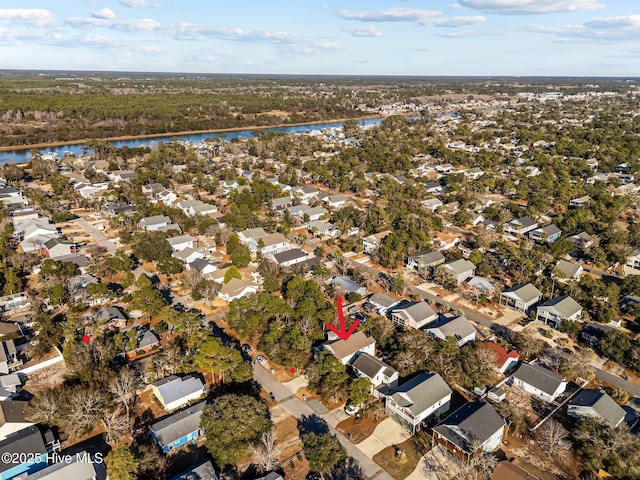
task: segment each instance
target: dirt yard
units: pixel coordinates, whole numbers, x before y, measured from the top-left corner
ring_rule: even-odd
[[[352,443],[357,444],[361,442],[372,435],[377,425],[378,425],[387,417],[384,415],[380,415],[377,420],[374,415],[370,414],[363,418],[356,424],[356,416],[352,415],[347,419],[338,424],[336,428],[339,432],[348,437]]]
[[[415,470],[421,458],[430,450],[431,446],[430,437],[422,432],[395,446],[391,446],[384,449],[374,456],[373,460],[396,480],[403,480]],[[399,451],[404,452],[404,455],[397,455]]]

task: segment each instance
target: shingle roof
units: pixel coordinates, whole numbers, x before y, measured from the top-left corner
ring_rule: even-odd
[[[306,258],[307,254],[299,249],[292,249],[280,253],[274,254],[274,258],[278,264],[284,263],[296,259],[302,258]]]
[[[207,403],[204,401],[187,408],[162,420],[151,425],[150,428],[158,439],[162,445],[167,445],[200,428],[200,419],[202,411]]]
[[[547,394],[552,395],[564,381],[564,377],[554,373],[547,369],[537,364],[529,364],[523,363],[513,375],[513,378],[519,379],[523,382],[536,388]]]
[[[287,240],[282,234],[278,233],[274,233],[272,234],[268,234],[260,238],[259,241],[261,240],[264,246],[266,247],[279,244],[281,243],[285,243],[288,241]]]
[[[616,427],[625,418],[626,414],[625,410],[621,407],[606,393],[597,389],[586,389],[581,391],[578,395],[571,400],[569,406],[577,406],[590,407],[604,420],[611,426]]]
[[[565,318],[570,317],[583,309],[575,300],[568,296],[561,296],[546,301],[538,306],[538,309],[544,309],[560,315]]]
[[[408,321],[412,320],[419,323],[435,315],[435,313],[428,303],[424,301],[413,302],[397,308],[392,311],[393,314],[401,316]]]
[[[175,375],[171,375],[153,383],[152,385],[156,387],[165,405],[169,404],[198,392],[204,393],[204,383],[198,378],[190,376],[182,378]]]
[[[502,295],[506,296],[510,298],[516,298],[526,303],[528,303],[537,298],[542,296],[542,292],[540,292],[532,283],[528,283],[524,285],[517,285],[503,292]]]
[[[377,305],[384,308],[389,308],[397,304],[398,300],[383,294],[376,293],[371,295],[368,300],[369,303]]]
[[[572,278],[576,276],[580,270],[581,266],[572,262],[561,259],[556,263],[556,268],[562,273],[565,278]]]
[[[466,451],[471,450],[470,439],[483,443],[493,436],[496,432],[504,427],[504,420],[495,410],[490,404],[483,402],[468,402],[448,416],[436,426],[433,429],[459,447]]]
[[[171,480],[218,480],[215,470],[213,466],[209,460],[197,466],[193,467],[170,479]]]
[[[357,359],[353,362],[352,367],[358,370],[369,377],[374,378],[381,370],[385,370],[385,375],[390,376],[397,371],[381,360],[367,353],[363,353],[358,355]]]
[[[33,473],[28,476],[28,480],[92,480],[97,477],[93,462],[89,461],[81,454],[77,454],[74,460],[70,462],[67,460],[53,464],[40,471]]]
[[[424,265],[431,265],[438,262],[443,261],[446,257],[439,251],[432,251],[426,252],[421,253],[408,257],[409,260],[412,260]]]
[[[371,337],[367,337],[365,333],[361,331],[357,331],[346,340],[339,339],[327,342],[322,345],[327,349],[336,357],[342,359],[355,353],[375,343],[375,339]]]
[[[46,450],[42,434],[37,426],[31,426],[10,435],[4,440],[0,442],[0,456],[7,453],[14,454],[19,454],[36,455],[46,453]],[[0,474],[14,468],[15,464],[4,462],[0,462]]]
[[[464,259],[458,259],[446,263],[442,266],[451,272],[455,275],[459,275],[474,269],[475,265],[468,260]]]
[[[452,393],[453,392],[438,373],[422,373],[392,391],[388,395],[396,404],[410,412],[412,415],[417,416]]]
[[[461,339],[476,333],[476,329],[472,325],[465,316],[460,316],[452,318],[441,317],[435,322],[427,326],[427,331],[436,330],[440,331],[444,337],[453,337],[457,339]]]

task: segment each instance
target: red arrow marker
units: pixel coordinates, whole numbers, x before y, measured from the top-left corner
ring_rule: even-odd
[[[347,330],[345,321],[342,309],[342,298],[340,295],[337,299],[337,310],[338,316],[340,323],[340,329],[336,328],[336,327],[329,323],[325,324],[327,328],[336,334],[342,339],[346,341],[352,335],[359,324],[360,320],[356,319],[350,328]]]

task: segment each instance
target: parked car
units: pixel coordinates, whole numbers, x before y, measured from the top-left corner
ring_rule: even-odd
[[[345,413],[350,416],[355,414],[360,410],[360,406],[356,405],[351,404],[353,403],[348,402],[345,406]]]
[[[262,355],[258,355],[256,358],[256,362],[260,363],[261,365],[266,366],[268,363],[267,358]]]

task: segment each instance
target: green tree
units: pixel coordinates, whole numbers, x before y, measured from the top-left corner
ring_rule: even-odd
[[[167,275],[174,275],[179,273],[183,271],[185,267],[183,261],[177,258],[171,257],[166,257],[158,262],[158,272]]]
[[[470,261],[475,265],[479,265],[483,260],[483,253],[478,250],[474,250],[470,253],[469,257],[469,261]]]
[[[351,403],[356,406],[364,404],[369,398],[371,393],[371,382],[366,377],[362,377],[357,379],[352,382],[349,388],[350,396]]]
[[[460,348],[455,337],[448,336],[444,338],[446,339],[440,341],[438,345],[438,351],[448,356],[453,357],[460,355]]]
[[[134,254],[138,259],[156,263],[161,261],[166,258],[170,258],[171,254],[171,247],[167,240],[166,240],[164,232],[149,231],[151,232],[140,232],[135,234],[134,236],[132,248]]]
[[[23,283],[15,268],[11,267],[6,271],[4,281],[5,281],[4,290],[4,294],[9,295],[17,293],[22,292],[23,288]]]
[[[239,268],[243,268],[249,265],[251,258],[251,253],[248,247],[244,245],[241,245],[235,249],[230,255],[231,260],[234,265]]]
[[[229,267],[229,268],[225,273],[223,280],[224,284],[226,284],[233,278],[240,279],[241,281],[242,277],[238,269],[235,265],[233,265]]]
[[[51,287],[47,293],[50,305],[55,306],[62,305],[65,301],[67,297],[68,293],[66,289],[63,284],[58,283]]]
[[[224,378],[225,371],[230,373],[233,380],[233,372],[241,368],[244,361],[241,354],[238,350],[225,346],[220,338],[210,334],[198,342],[198,348],[194,358],[194,363],[199,369],[211,372],[215,376],[216,372]]]
[[[207,405],[202,412],[201,425],[205,432],[207,439],[205,445],[208,451],[219,465],[235,465],[248,450],[248,444],[260,441],[261,434],[270,430],[273,426],[272,422],[268,417],[268,409],[264,403],[252,397],[244,395],[227,394],[218,397],[213,405]]]
[[[50,259],[46,259],[41,265],[41,269],[39,273],[40,277],[53,276],[70,276],[77,275],[79,272],[78,266],[73,263],[69,262],[61,262],[54,260]]]
[[[327,433],[310,433],[303,436],[303,442],[305,454],[309,462],[310,470],[320,473],[324,473],[339,466],[347,457],[346,452],[336,437]]]
[[[136,480],[140,465],[130,450],[126,445],[121,445],[110,452],[106,458],[106,468],[108,477],[112,480]]]
[[[122,272],[127,272],[131,270],[132,264],[131,260],[127,254],[119,248],[111,259],[111,269]]]
[[[156,316],[166,304],[166,301],[160,291],[150,286],[139,289],[133,294],[132,305],[134,309],[138,309],[143,311],[151,317]]]

